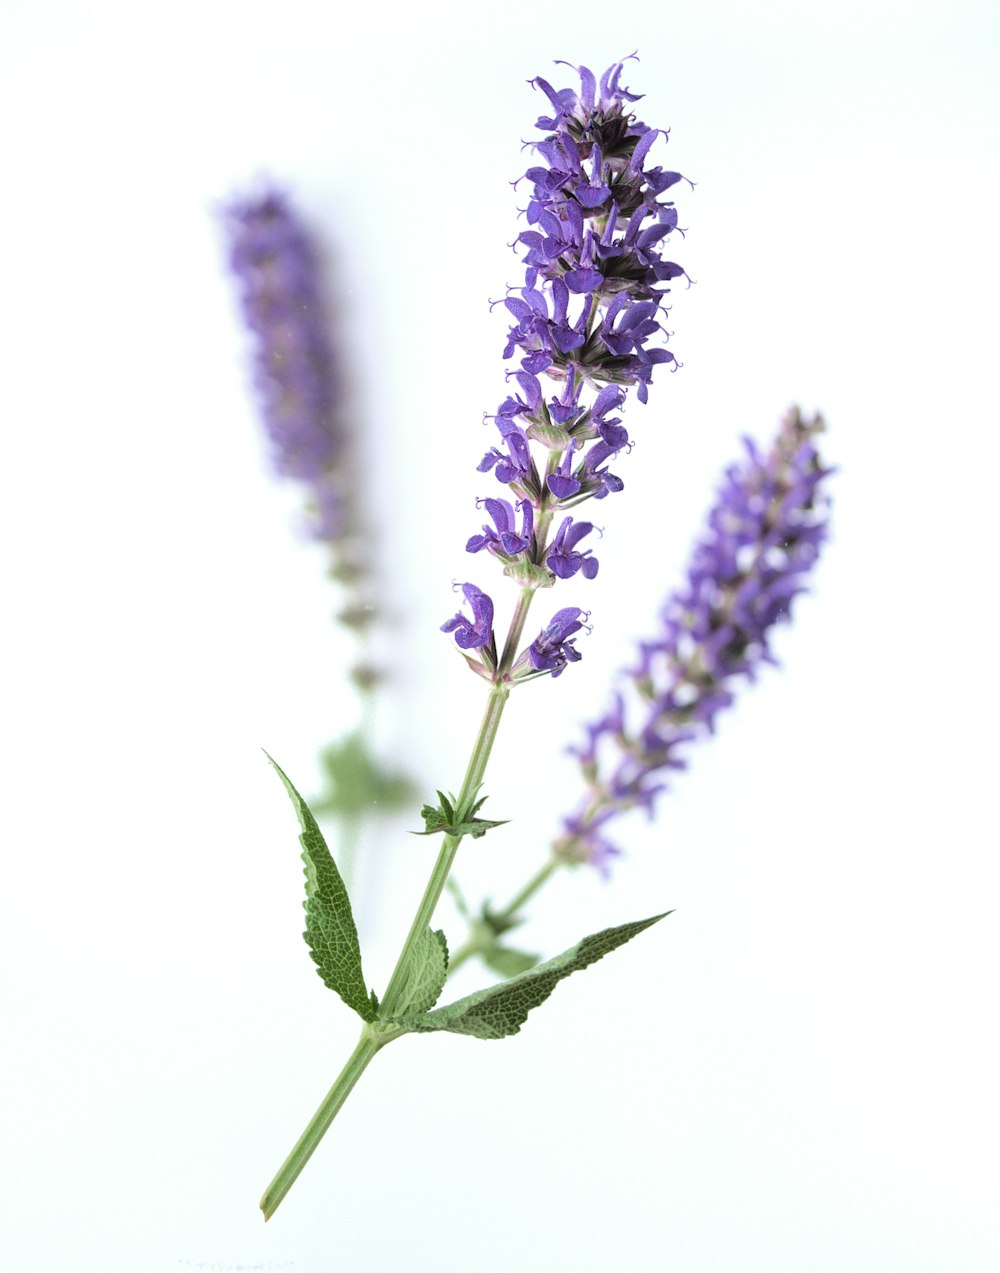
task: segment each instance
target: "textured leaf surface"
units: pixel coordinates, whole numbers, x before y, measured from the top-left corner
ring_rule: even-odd
[[[397,1016],[424,1013],[437,1002],[446,980],[448,964],[448,949],[444,933],[440,930],[432,930],[428,927],[412,952]]]
[[[400,1024],[416,1032],[447,1031],[485,1039],[498,1039],[517,1033],[530,1011],[546,1000],[560,980],[592,964],[663,918],[663,914],[608,929],[585,938],[570,949],[550,960],[499,985],[478,992],[436,1010],[397,1018]]]
[[[282,781],[293,803],[301,828],[300,840],[306,876],[306,930],[303,935],[322,980],[367,1022],[375,1018],[375,1006],[367,990],[362,968],[359,942],[348,893],[331,854],[310,810],[288,778],[272,758],[268,757]]]

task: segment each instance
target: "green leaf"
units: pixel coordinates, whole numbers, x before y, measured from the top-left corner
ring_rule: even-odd
[[[664,917],[667,913],[608,929],[585,938],[569,950],[544,963],[501,984],[478,992],[436,1010],[394,1019],[399,1024],[415,1032],[446,1031],[486,1039],[498,1039],[517,1033],[531,1011],[547,999],[559,981],[597,961]]]
[[[539,955],[497,945],[483,952],[482,959],[491,970],[506,978],[510,978],[522,973],[536,966],[540,959]]]
[[[326,777],[326,791],[310,804],[315,815],[354,818],[388,812],[404,807],[412,798],[411,784],[399,774],[385,772],[377,766],[370,754],[361,729],[324,748],[320,758]]]
[[[296,811],[301,828],[300,840],[306,876],[306,930],[303,934],[322,981],[367,1022],[375,1019],[377,1005],[374,995],[369,996],[362,968],[359,942],[348,893],[330,852],[310,810],[289,779],[273,759],[267,756],[285,786]]]
[[[442,930],[432,930],[428,927],[419,941],[411,952],[407,970],[407,978],[401,992],[399,1015],[419,1014],[427,1011],[437,1002],[446,980],[448,964],[448,950],[445,936]]]

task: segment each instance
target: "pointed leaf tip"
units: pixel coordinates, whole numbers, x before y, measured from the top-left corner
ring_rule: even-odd
[[[376,1008],[369,994],[363,972],[357,931],[347,890],[321,832],[308,806],[276,761],[265,752],[285,787],[295,809],[301,829],[300,840],[306,880],[306,930],[303,934],[320,977],[350,1007],[365,1021],[375,1020]]]
[[[496,986],[485,989],[431,1012],[403,1015],[395,1019],[399,1024],[417,1032],[444,1031],[468,1035],[482,1039],[498,1039],[517,1033],[531,1011],[549,997],[559,981],[599,960],[669,914],[665,912],[647,919],[607,929],[587,937],[560,955]]]

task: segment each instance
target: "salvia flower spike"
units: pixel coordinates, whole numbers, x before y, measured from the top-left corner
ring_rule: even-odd
[[[603,870],[619,850],[606,834],[608,823],[632,808],[651,810],[669,771],[685,768],[685,746],[712,732],[718,715],[733,703],[740,682],[753,678],[760,665],[774,662],[770,641],[775,627],[789,618],[792,599],[802,591],[826,537],[828,504],[822,484],[831,471],[821,463],[814,438],[824,427],[821,418],[806,419],[795,409],[786,416],[772,448],[764,454],[746,438],[746,459],[727,471],[705,531],[694,550],[684,586],[669,599],[663,611],[661,631],[654,639],[640,643],[638,664],[621,675],[606,713],[586,726],[586,740],[575,748],[588,789],[577,811],[566,820],[555,850],[566,859],[590,862]]]
[[[685,177],[650,163],[651,147],[668,133],[638,121],[630,108],[639,98],[619,83],[625,62],[617,62],[598,79],[586,66],[576,68],[581,88],[557,90],[540,76],[530,83],[548,99],[553,113],[540,116],[536,126],[546,135],[533,146],[539,161],[523,175],[531,194],[525,210],[527,225],[513,245],[523,253],[524,281],[502,301],[513,319],[503,357],[518,358],[518,366],[508,374],[512,388],[492,418],[500,436],[478,465],[510,490],[510,498],[482,500],[493,522],[467,540],[468,552],[486,550],[504,563],[505,573],[524,589],[547,587],[578,575],[591,581],[599,569],[592,549],[577,547],[594,526],[564,514],[552,534],[552,519],[590,498],[602,499],[623,489],[623,480],[608,467],[631,443],[620,414],[631,388],[645,404],[656,366],[678,364],[666,345],[665,300],[673,280],[687,276],[684,268],[663,256],[666,241],[678,227],[677,209],[665,194]],[[557,675],[580,656],[570,637],[560,637],[568,614],[582,611],[565,607],[515,661],[518,677],[548,672]],[[466,637],[465,625],[447,626],[461,647]]]
[[[317,244],[288,195],[269,186],[258,193],[230,200],[222,211],[230,265],[238,284],[244,319],[251,334],[254,388],[269,442],[272,466],[278,475],[301,482],[306,492],[308,534],[329,548],[331,576],[342,584],[346,599],[336,618],[363,638],[377,617],[370,559],[371,535],[362,522],[352,494],[357,485],[352,458],[354,448],[344,422],[345,409]],[[351,676],[362,690],[371,688],[380,676],[364,656],[352,669]]]
[[[310,490],[315,514],[312,530],[317,539],[332,539],[342,528],[342,510],[332,478],[341,447],[338,425],[339,389],[314,244],[286,196],[272,189],[255,196],[234,200],[224,210],[231,266],[240,284],[244,316],[254,338],[255,387],[271,447],[271,459],[277,474],[303,481]]]

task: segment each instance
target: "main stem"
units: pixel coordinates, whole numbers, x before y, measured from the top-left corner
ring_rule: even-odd
[[[489,913],[493,924],[516,920],[520,911],[526,902],[530,900],[565,863],[565,859],[554,854],[509,902],[502,910]],[[484,936],[477,933],[479,926],[478,920],[470,936],[449,959],[449,976],[459,967],[495,941],[496,929],[491,926],[487,931],[485,944]]]
[[[379,1008],[380,1021],[364,1027],[360,1040],[320,1106],[262,1197],[260,1205],[266,1220],[272,1216],[313,1153],[364,1071],[382,1046],[406,1031],[393,1028],[388,1021],[398,1010],[408,977],[411,953],[429,926],[447,881],[462,835],[446,835],[407,937]],[[465,809],[482,783],[511,686],[506,677],[517,650],[533,592],[524,588],[519,599],[497,673],[498,680],[492,684],[486,710],[475,741],[457,802],[457,809]]]
[[[362,1074],[387,1039],[375,1039],[366,1026],[357,1045],[326,1096],[265,1192],[259,1204],[266,1220],[270,1219],[306,1164]]]
[[[462,836],[446,835],[395,968],[381,1002],[380,1015],[390,1018],[397,1009],[407,979],[411,952],[430,924],[451,870]],[[491,688],[486,710],[470,758],[456,807],[462,810],[482,783],[504,708],[510,692],[510,685],[495,683]]]

